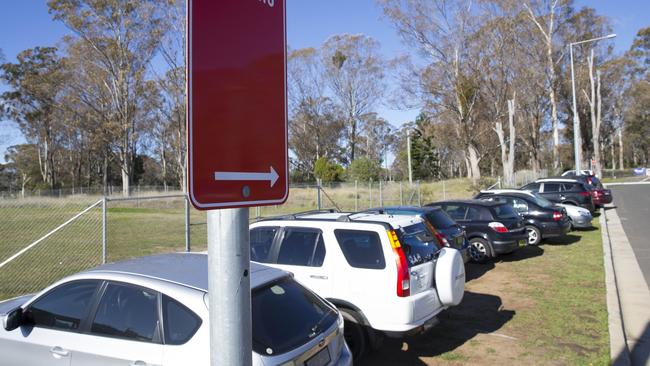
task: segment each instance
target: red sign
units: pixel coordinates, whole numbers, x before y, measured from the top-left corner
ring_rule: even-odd
[[[189,0],[188,6],[188,163],[190,200],[197,209],[209,209],[280,204],[288,197],[288,176],[286,66],[285,0]]]

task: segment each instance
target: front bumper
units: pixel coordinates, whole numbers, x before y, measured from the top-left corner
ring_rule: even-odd
[[[573,217],[571,218],[572,222],[572,226],[575,228],[590,228],[593,226],[592,223],[593,218],[591,215],[587,216],[585,216],[579,215],[581,216]]]

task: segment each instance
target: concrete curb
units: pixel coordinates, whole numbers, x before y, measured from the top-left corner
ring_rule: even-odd
[[[650,291],[640,268],[633,250],[628,240],[616,211],[612,209],[608,210],[601,209],[601,224],[604,224],[602,232],[604,249],[610,258],[605,260],[609,319],[612,362],[617,365],[650,365],[650,334],[648,330],[650,326]],[[608,269],[607,261],[611,261],[612,267]],[[621,336],[626,346],[621,345]]]
[[[631,364],[628,347],[625,338],[619,295],[617,286],[616,275],[613,264],[610,238],[606,221],[605,210],[601,207],[599,219],[600,223],[604,257],[605,277],[607,295],[606,297],[608,312],[608,325],[610,340],[610,355],[613,366],[630,366]]]

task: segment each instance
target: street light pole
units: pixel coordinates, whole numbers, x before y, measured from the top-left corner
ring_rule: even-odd
[[[572,88],[573,110],[574,143],[574,147],[575,169],[576,175],[581,175],[581,158],[580,154],[581,138],[580,126],[576,100],[575,83],[573,53],[573,46],[575,45],[587,43],[616,37],[616,34],[611,34],[606,36],[575,42],[569,44],[570,51],[571,73]]]
[[[412,185],[412,179],[413,181],[412,172],[411,151],[411,145],[410,130],[407,130],[407,148],[408,166],[409,184]]]

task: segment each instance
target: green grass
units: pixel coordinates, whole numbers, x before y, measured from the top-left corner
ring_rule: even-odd
[[[544,251],[543,255],[520,261],[506,263],[525,286],[513,289],[516,295],[533,300],[534,306],[524,311],[519,311],[509,326],[522,335],[526,347],[545,350],[542,354],[535,354],[536,358],[542,357],[549,363],[555,363],[577,365],[606,365],[610,362],[607,320],[606,293],[604,273],[602,243],[600,230],[596,229],[591,231],[574,232],[565,239],[541,246]]]

